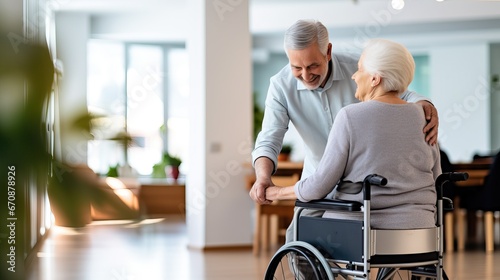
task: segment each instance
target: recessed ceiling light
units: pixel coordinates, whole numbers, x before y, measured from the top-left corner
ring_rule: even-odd
[[[391,2],[392,8],[396,9],[394,10],[399,10],[403,9],[405,4],[404,0],[392,0]]]

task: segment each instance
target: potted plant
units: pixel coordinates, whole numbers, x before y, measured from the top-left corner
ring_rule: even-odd
[[[92,180],[92,175],[90,169],[80,168],[76,166],[71,166],[55,161],[53,169],[53,176],[50,177],[47,190],[52,212],[55,218],[55,224],[59,226],[72,227],[83,227],[91,222],[91,188],[93,187]]]
[[[170,155],[168,152],[165,152],[163,156],[163,161],[165,164],[166,171],[164,172],[169,175],[175,180],[177,180],[179,176],[180,172],[179,171],[179,167],[183,161],[178,157]]]
[[[289,161],[291,152],[293,151],[293,147],[289,144],[284,144],[279,154],[278,155],[278,161]]]
[[[157,163],[153,165],[151,177],[156,178],[164,178],[171,177],[177,180],[179,176],[180,172],[179,171],[179,166],[181,165],[182,161],[179,157],[173,156],[167,152],[165,152],[162,157],[162,161]]]

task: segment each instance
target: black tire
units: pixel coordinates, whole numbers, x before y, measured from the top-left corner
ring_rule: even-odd
[[[322,280],[329,279],[324,267],[316,255],[306,248],[299,246],[291,246],[277,252],[271,260],[266,271],[264,279],[269,280],[298,279],[315,279]]]

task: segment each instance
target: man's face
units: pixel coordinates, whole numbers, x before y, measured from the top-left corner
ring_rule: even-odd
[[[317,41],[306,48],[301,50],[288,50],[288,56],[293,75],[304,84],[306,88],[313,90],[324,86],[327,80],[328,68],[328,63],[331,58],[331,44],[328,45],[328,50],[326,55],[322,54],[317,43]]]

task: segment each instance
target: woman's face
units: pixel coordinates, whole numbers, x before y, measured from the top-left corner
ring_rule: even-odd
[[[354,80],[357,85],[355,96],[358,100],[362,101],[366,101],[368,97],[368,95],[372,90],[372,75],[369,74],[365,72],[363,65],[364,58],[364,54],[362,54],[358,63],[358,70],[352,75],[352,79]]]

